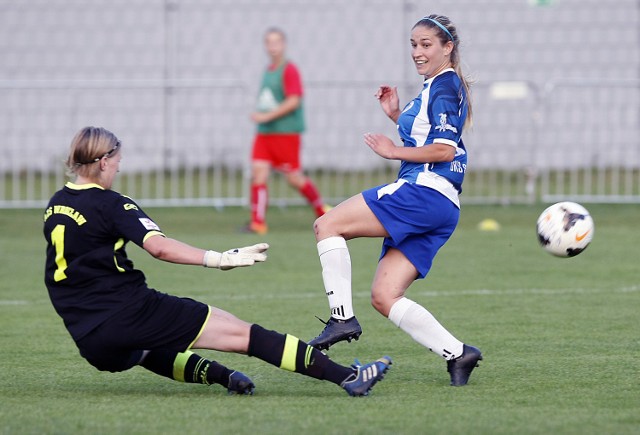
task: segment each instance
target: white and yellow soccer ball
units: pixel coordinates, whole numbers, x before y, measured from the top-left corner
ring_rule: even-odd
[[[594,223],[592,218],[587,209],[578,203],[565,201],[551,205],[542,212],[537,221],[537,233],[540,244],[546,251],[553,255],[560,257],[573,257],[579,254],[587,248],[591,242],[594,234]]]

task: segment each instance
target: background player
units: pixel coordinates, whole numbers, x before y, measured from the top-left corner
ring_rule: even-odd
[[[456,29],[446,16],[431,15],[414,24],[411,34],[412,58],[419,74],[425,77],[423,91],[400,111],[397,89],[381,85],[376,95],[385,114],[396,123],[403,146],[397,146],[387,137],[380,134],[365,134],[364,141],[373,151],[385,158],[401,161],[398,179],[395,183],[367,190],[345,201],[316,221],[314,226],[325,289],[330,304],[331,316],[323,332],[309,343],[320,349],[327,349],[338,341],[356,339],[363,333],[353,311],[351,291],[351,264],[346,240],[358,237],[384,237],[382,250],[372,286],[372,306],[425,347],[446,359],[452,386],[465,385],[473,369],[482,358],[480,351],[461,342],[442,326],[424,307],[405,297],[406,290],[414,280],[425,277],[439,248],[449,239],[457,224],[459,216],[459,195],[468,159],[461,137],[464,126],[471,122],[471,107],[468,97],[468,86],[460,70],[459,41]]]
[[[344,367],[333,362],[327,356],[291,335],[283,335],[243,321],[227,312],[191,299],[172,296],[149,288],[143,273],[134,268],[125,251],[126,242],[132,241],[158,259],[179,264],[198,265],[225,270],[265,261],[268,245],[264,243],[225,252],[205,251],[165,236],[151,218],[131,199],[110,189],[119,167],[122,145],[114,134],[102,128],[85,127],[72,140],[67,166],[76,179],[52,196],[44,215],[44,235],[47,240],[45,282],[52,302],[84,358],[99,370],[116,372],[140,365],[153,372],[179,381],[209,384],[220,383],[231,393],[252,394],[255,386],[247,376],[190,352],[190,347],[248,354],[285,369],[338,384],[351,395],[366,395],[389,367],[391,360],[387,357],[361,367]]]
[[[267,232],[266,215],[268,203],[268,191],[267,182],[272,168],[281,171],[285,174],[288,183],[299,191],[313,208],[317,216],[322,216],[329,207],[325,205],[319,191],[311,180],[303,174],[300,162],[301,134],[304,130],[303,88],[300,74],[296,66],[286,58],[286,36],[282,30],[273,28],[265,33],[265,47],[270,59],[270,64],[264,73],[257,103],[257,111],[250,116],[257,125],[257,133],[254,141],[251,159],[252,176],[250,197],[251,203],[251,220],[245,230],[263,235]]]

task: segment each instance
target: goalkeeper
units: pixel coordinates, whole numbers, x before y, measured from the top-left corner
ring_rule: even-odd
[[[241,320],[227,312],[192,299],[173,296],[148,288],[143,272],[135,269],[125,250],[126,242],[132,241],[158,259],[178,264],[197,265],[224,270],[248,266],[265,261],[268,245],[263,243],[224,252],[206,251],[167,237],[133,200],[111,189],[122,155],[122,145],[114,134],[103,128],[85,127],[77,133],[71,144],[67,166],[74,179],[53,195],[44,213],[44,235],[47,240],[45,282],[53,305],[75,342],[81,355],[98,370],[114,372],[123,371],[139,365],[157,374],[182,382],[223,385],[229,393],[253,394],[255,385],[247,375],[193,353],[190,349],[207,349],[248,354],[284,369],[338,384],[352,396],[366,395],[389,368],[391,361],[387,356],[366,365],[346,367],[331,361],[327,356],[291,335],[281,334]]]

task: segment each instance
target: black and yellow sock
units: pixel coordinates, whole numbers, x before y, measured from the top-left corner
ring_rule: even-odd
[[[190,351],[180,353],[173,351],[155,350],[149,352],[142,363],[139,365],[155,373],[181,382],[192,383],[200,383],[208,385],[213,383],[217,383],[227,387],[229,383],[229,376],[233,371],[214,361],[208,360]]]
[[[342,366],[330,360],[328,356],[295,337],[287,334],[281,334],[275,331],[267,330],[254,323],[251,328],[248,354],[263,360],[282,369],[303,374],[317,379],[329,381],[339,385],[348,377],[353,374],[353,369]]]

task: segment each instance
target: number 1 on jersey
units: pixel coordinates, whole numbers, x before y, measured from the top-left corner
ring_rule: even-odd
[[[65,225],[57,224],[51,233],[51,240],[52,244],[55,248],[56,252],[55,260],[57,267],[54,273],[54,280],[57,282],[67,278],[65,271],[67,267],[67,263],[64,257],[64,245]]]

